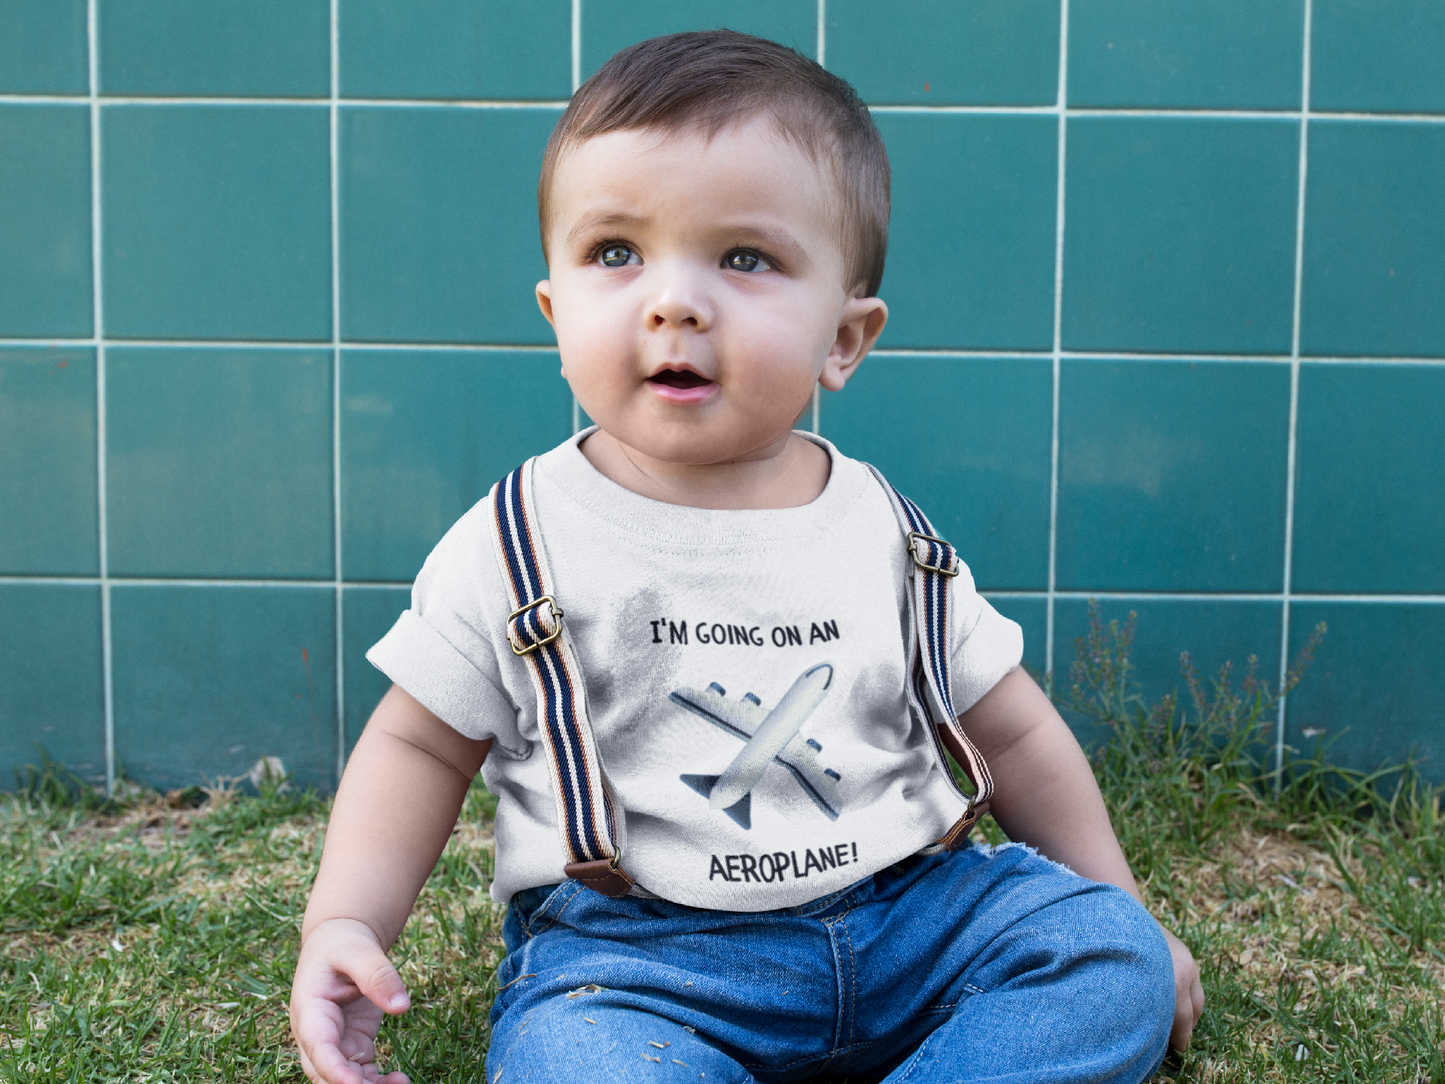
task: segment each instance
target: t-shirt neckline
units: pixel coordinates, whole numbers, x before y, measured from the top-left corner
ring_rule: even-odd
[[[829,440],[803,430],[794,432],[822,448],[830,457],[830,475],[821,493],[808,504],[782,509],[715,509],[668,503],[638,494],[600,473],[580,450],[580,442],[597,430],[592,425],[538,460],[539,476],[597,518],[630,533],[640,532],[659,541],[691,545],[724,545],[732,547],[746,542],[770,542],[833,530],[866,489],[869,475],[862,465],[842,455]]]

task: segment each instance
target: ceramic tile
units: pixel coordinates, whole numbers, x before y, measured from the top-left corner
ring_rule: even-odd
[[[278,756],[299,783],[334,788],[336,755],[335,597],[333,588],[133,586],[112,587],[112,650],[114,681],[114,729],[117,760],[131,779],[165,790],[248,773],[262,756]]]
[[[1063,338],[1066,349],[1233,353],[1288,353],[1291,344],[1296,230],[1298,124],[1282,121],[1202,118],[1083,117],[1071,120],[1068,128]]]
[[[1445,214],[1445,124],[1321,122],[1310,125],[1301,323],[1302,351],[1318,355],[1445,356]]]
[[[31,0],[0,0],[0,24],[6,31],[0,38],[0,93],[23,94],[88,94],[88,61],[87,57],[86,0],[47,0],[39,4]]]
[[[920,505],[942,536],[955,543],[982,590],[1043,589],[1047,586],[1052,405],[1052,367],[1047,359],[986,358],[917,358],[880,356],[867,359],[843,393],[825,395],[820,411],[820,431],[849,455],[874,463],[900,490]],[[928,455],[919,455],[919,432],[939,435]]]
[[[1257,657],[1257,674],[1273,688],[1278,686],[1282,604],[1277,602],[1107,599],[1100,602],[1099,614],[1104,627],[1116,620],[1123,629],[1131,612],[1138,615],[1130,660],[1143,706],[1152,709],[1163,695],[1174,693],[1177,704],[1195,714],[1187,680],[1181,668],[1181,654],[1187,651],[1202,688],[1212,694],[1223,664],[1231,664],[1229,679],[1236,692],[1247,672],[1250,655]],[[1078,657],[1079,642],[1089,631],[1089,601],[1071,598],[1055,600],[1055,648],[1056,688],[1061,702],[1067,703],[1075,679],[1073,667]],[[1108,731],[1071,710],[1064,714],[1086,745],[1107,739]]]
[[[571,6],[569,0],[349,0],[340,7],[340,91],[345,98],[567,99],[571,90]]]
[[[1292,584],[1294,591],[1326,593],[1445,593],[1445,432],[1440,424],[1445,400],[1445,366],[1368,364],[1306,364],[1301,367],[1298,417]]]
[[[0,105],[0,245],[0,335],[19,337],[85,337],[93,330],[89,115],[84,105]]]
[[[1056,574],[1060,590],[1087,590],[1261,592],[1281,590],[1290,376],[1288,366],[1263,362],[1065,361],[1061,374],[1059,440],[1060,444]]]
[[[410,590],[406,588],[378,587],[370,588],[347,587],[344,591],[344,616],[343,621],[346,751],[348,756],[372,712],[391,685],[390,679],[366,660],[365,654],[392,626],[400,614],[410,606]]]
[[[0,575],[95,575],[98,571],[98,532],[96,426],[96,379],[94,353],[88,349],[0,349],[0,510]]]
[[[25,765],[41,765],[40,745],[48,756],[93,784],[105,782],[104,703],[102,671],[100,587],[96,586],[0,583],[0,720],[0,790],[11,790]]]
[[[546,276],[536,220],[536,188],[542,152],[560,111],[552,109],[471,110],[423,108],[347,108],[341,112],[340,171],[342,329],[345,337],[361,341],[551,343],[554,336],[535,305],[534,286]]]
[[[619,50],[638,41],[661,35],[685,31],[725,28],[776,40],[811,58],[816,56],[818,6],[814,0],[587,0],[582,6],[582,77],[586,79]]]
[[[945,347],[991,349],[1047,349],[1052,345],[1057,191],[1057,122],[1053,117],[942,114],[930,115],[879,114],[875,117],[892,161],[892,214],[888,263],[880,294],[889,304],[891,317],[880,343],[885,347]]]
[[[107,106],[103,119],[103,232],[106,334],[132,338],[329,340],[331,335],[329,127],[326,108],[227,105]]]
[[[333,575],[331,437],[332,403],[329,353],[321,351],[111,348],[108,354],[108,539],[112,575],[230,577],[328,577]]]
[[[1043,597],[986,596],[997,612],[1021,625],[1024,640],[1023,665],[1037,679],[1044,673],[1046,662],[1047,602]]]
[[[1053,105],[1057,99],[1059,71],[1059,0],[897,0],[881,18],[877,6],[867,0],[830,0],[826,8],[826,60],[828,68],[849,81],[864,99],[873,104],[916,104]]]
[[[103,0],[97,4],[101,92],[108,94],[216,96],[327,97],[330,85],[330,10],[328,0],[248,0],[244,3],[197,4],[192,0]]]
[[[1206,4],[1162,4],[1149,0],[1074,0],[1069,9],[1069,102],[1075,106],[1154,108],[1299,109],[1302,89],[1304,0],[1215,0]]]
[[[1440,59],[1445,53],[1445,7],[1436,0],[1314,0],[1311,31],[1311,108],[1324,111],[1364,111],[1406,113],[1445,112],[1445,72]]]
[[[1297,654],[1316,625],[1325,621],[1328,630],[1303,681],[1289,697],[1285,743],[1306,756],[1313,754],[1321,742],[1330,761],[1369,771],[1414,757],[1424,778],[1437,785],[1445,782],[1445,732],[1439,722],[1445,714],[1445,672],[1438,663],[1445,650],[1445,606],[1428,604],[1295,602],[1291,614],[1291,654]]]
[[[462,513],[487,495],[493,483],[528,457],[552,448],[571,434],[571,397],[554,352],[518,351],[348,351],[344,354],[342,385],[342,507],[343,567],[346,580],[411,581],[434,545]]]

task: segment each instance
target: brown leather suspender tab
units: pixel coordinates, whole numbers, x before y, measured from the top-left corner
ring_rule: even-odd
[[[564,871],[567,877],[577,880],[589,888],[609,897],[616,898],[626,897],[636,881],[616,864],[616,858],[569,863],[564,866]]]

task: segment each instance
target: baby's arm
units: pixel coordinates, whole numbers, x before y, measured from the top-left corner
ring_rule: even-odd
[[[490,742],[467,739],[395,685],[377,707],[349,759],[333,805],[323,855],[302,926],[302,945],[290,1001],[291,1025],[308,1079],[329,1084],[403,1084],[407,1078],[399,1072],[380,1076],[374,1064],[374,1040],[383,1012],[397,1014],[409,1006],[405,988],[385,954],[399,935],[421,889],[446,844],[470,784],[490,749]]]
[[[1011,839],[1024,842],[1087,878],[1116,885],[1139,900],[1141,895],[1112,829],[1105,806],[1089,764],[1073,734],[1043,692],[1022,669],[1014,670],[960,718],[993,774],[996,790],[990,806],[993,816]],[[1173,957],[1176,981],[1176,1015],[1170,1041],[1175,1048],[1183,1051],[1205,1004],[1198,968],[1189,950],[1169,930],[1164,931]]]

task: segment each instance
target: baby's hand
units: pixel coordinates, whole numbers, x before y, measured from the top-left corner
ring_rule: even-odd
[[[317,1084],[410,1084],[407,1076],[399,1071],[381,1075],[375,1063],[375,1038],[384,1012],[397,1015],[409,1008],[409,999],[400,977],[387,958],[372,930],[363,923],[352,919],[330,919],[317,926],[304,942],[294,977],[290,1003],[291,1030],[299,1046],[302,1066],[309,1080]]]
[[[1189,949],[1176,937],[1166,929],[1164,933],[1171,952],[1176,984],[1176,1003],[1175,1016],[1169,1042],[1171,1047],[1182,1052],[1188,1047],[1194,1027],[1204,1011],[1205,999],[1198,966]]]

